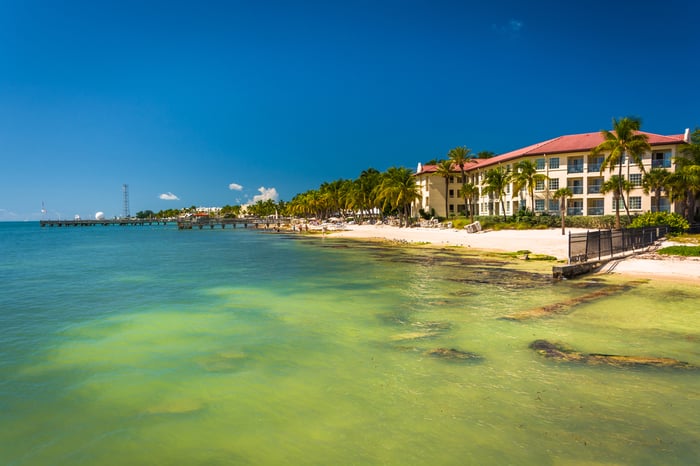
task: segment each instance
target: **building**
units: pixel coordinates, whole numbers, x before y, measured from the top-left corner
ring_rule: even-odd
[[[603,183],[618,172],[617,165],[612,173],[608,170],[601,171],[604,155],[593,156],[589,153],[604,140],[600,132],[562,136],[499,155],[489,159],[475,159],[464,166],[466,182],[472,183],[480,189],[474,208],[474,215],[503,215],[498,198],[485,192],[484,186],[484,175],[488,170],[499,167],[513,172],[515,164],[525,159],[536,163],[537,173],[545,175],[544,179],[538,182],[534,194],[534,207],[526,189],[513,193],[513,183],[508,184],[503,201],[506,215],[513,215],[523,206],[537,213],[559,214],[559,201],[552,198],[558,188],[568,187],[574,195],[568,201],[568,215],[609,215],[615,213],[613,193],[600,193]],[[414,205],[415,215],[422,209],[426,213],[442,217],[463,213],[466,208],[464,200],[459,194],[462,186],[460,168],[453,164],[454,175],[449,178],[446,186],[444,177],[437,175],[438,166],[419,164],[416,173],[416,180],[421,192],[421,197]],[[684,134],[666,136],[644,132],[652,149],[643,156],[644,171],[659,167],[673,172],[675,168],[674,160],[681,146],[689,141],[689,129]],[[644,194],[642,186],[642,173],[638,166],[627,158],[623,164],[623,175],[633,186],[629,193],[628,204],[631,213],[641,213],[655,209],[654,194]],[[679,212],[679,206],[669,202],[668,193],[662,192],[659,211]],[[447,214],[445,210],[445,196],[447,196]]]

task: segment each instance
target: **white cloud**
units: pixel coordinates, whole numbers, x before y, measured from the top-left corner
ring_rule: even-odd
[[[170,201],[179,200],[179,197],[178,197],[174,194],[170,192],[166,193],[164,193],[159,195],[159,198],[162,200],[168,200]]]
[[[523,26],[523,22],[518,20],[512,19],[509,22],[509,26],[510,30],[517,33],[521,30]]]
[[[230,184],[229,185],[229,189],[232,190],[238,191],[242,191],[243,187],[242,185],[236,183],[232,183]]]
[[[253,203],[256,203],[258,201],[265,201],[271,198],[273,201],[277,201],[279,196],[275,188],[266,188],[263,186],[257,189],[261,193],[254,196],[253,199]]]
[[[510,19],[507,24],[493,24],[491,29],[500,34],[509,36],[513,38],[519,37],[520,33],[524,26],[523,21],[515,19]]]

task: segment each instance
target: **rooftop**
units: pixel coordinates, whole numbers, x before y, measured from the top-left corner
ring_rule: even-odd
[[[565,153],[588,152],[604,141],[603,135],[599,132],[577,134],[561,136],[528,146],[487,159],[474,159],[464,167],[465,171],[472,170],[502,163],[525,156],[551,155]],[[647,136],[650,146],[663,145],[681,144],[685,142],[683,134],[666,136],[645,132],[638,132]],[[431,173],[437,170],[437,165],[424,165],[420,168],[419,173]],[[453,165],[454,171],[459,171],[459,166]]]

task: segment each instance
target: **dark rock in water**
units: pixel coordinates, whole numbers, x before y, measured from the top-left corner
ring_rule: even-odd
[[[596,365],[603,364],[618,367],[652,367],[682,369],[698,369],[698,367],[686,362],[680,361],[672,358],[656,357],[632,356],[610,355],[606,354],[594,353],[589,354],[576,351],[571,348],[561,344],[550,342],[546,340],[536,340],[528,346],[542,356],[559,361],[582,363],[588,365]]]
[[[637,286],[647,281],[634,280],[621,284],[617,284],[604,287],[583,295],[555,303],[541,306],[526,311],[522,311],[507,315],[499,318],[502,320],[521,321],[525,320],[549,317],[569,313],[574,308],[579,305],[589,303],[599,299],[632,290]]]
[[[459,362],[462,362],[470,360],[480,360],[482,356],[476,355],[478,354],[463,351],[452,348],[451,349],[445,348],[436,348],[428,351],[425,353],[431,356],[441,358],[441,359]]]

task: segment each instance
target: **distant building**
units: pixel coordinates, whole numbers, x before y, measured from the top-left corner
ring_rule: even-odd
[[[514,192],[512,182],[508,185],[504,199],[506,215],[513,215],[523,206],[537,213],[559,214],[559,201],[553,199],[553,194],[558,188],[568,187],[574,195],[568,201],[568,215],[607,215],[616,213],[612,193],[602,194],[600,190],[603,183],[618,172],[616,167],[612,173],[607,169],[601,173],[601,168],[605,155],[591,156],[590,151],[604,141],[601,132],[562,136],[519,149],[488,159],[476,159],[465,165],[466,182],[475,184],[479,189],[479,194],[474,210],[474,215],[501,215],[503,211],[499,205],[499,198],[487,194],[483,188],[484,173],[499,166],[512,172],[515,164],[523,160],[531,160],[536,164],[538,172],[546,176],[547,180],[538,183],[535,190],[534,207],[526,188],[519,192]],[[446,190],[444,178],[436,174],[437,165],[417,165],[416,179],[421,191],[421,197],[413,206],[415,215],[421,209],[428,213],[434,212],[436,216],[444,217],[464,212],[466,208],[463,198],[459,194],[462,184],[459,166],[453,165],[454,176],[449,177]],[[643,155],[643,164],[646,171],[656,167],[665,168],[671,172],[675,170],[674,160],[678,153],[679,147],[689,141],[689,129],[684,134],[666,136],[644,132],[652,149]],[[641,213],[655,208],[653,193],[645,194],[642,188],[642,173],[637,165],[626,158],[623,167],[623,175],[633,186],[627,202],[631,213]],[[679,212],[680,207],[670,202],[667,192],[662,192],[660,199],[660,211]],[[445,212],[445,196],[447,196],[447,212]]]

